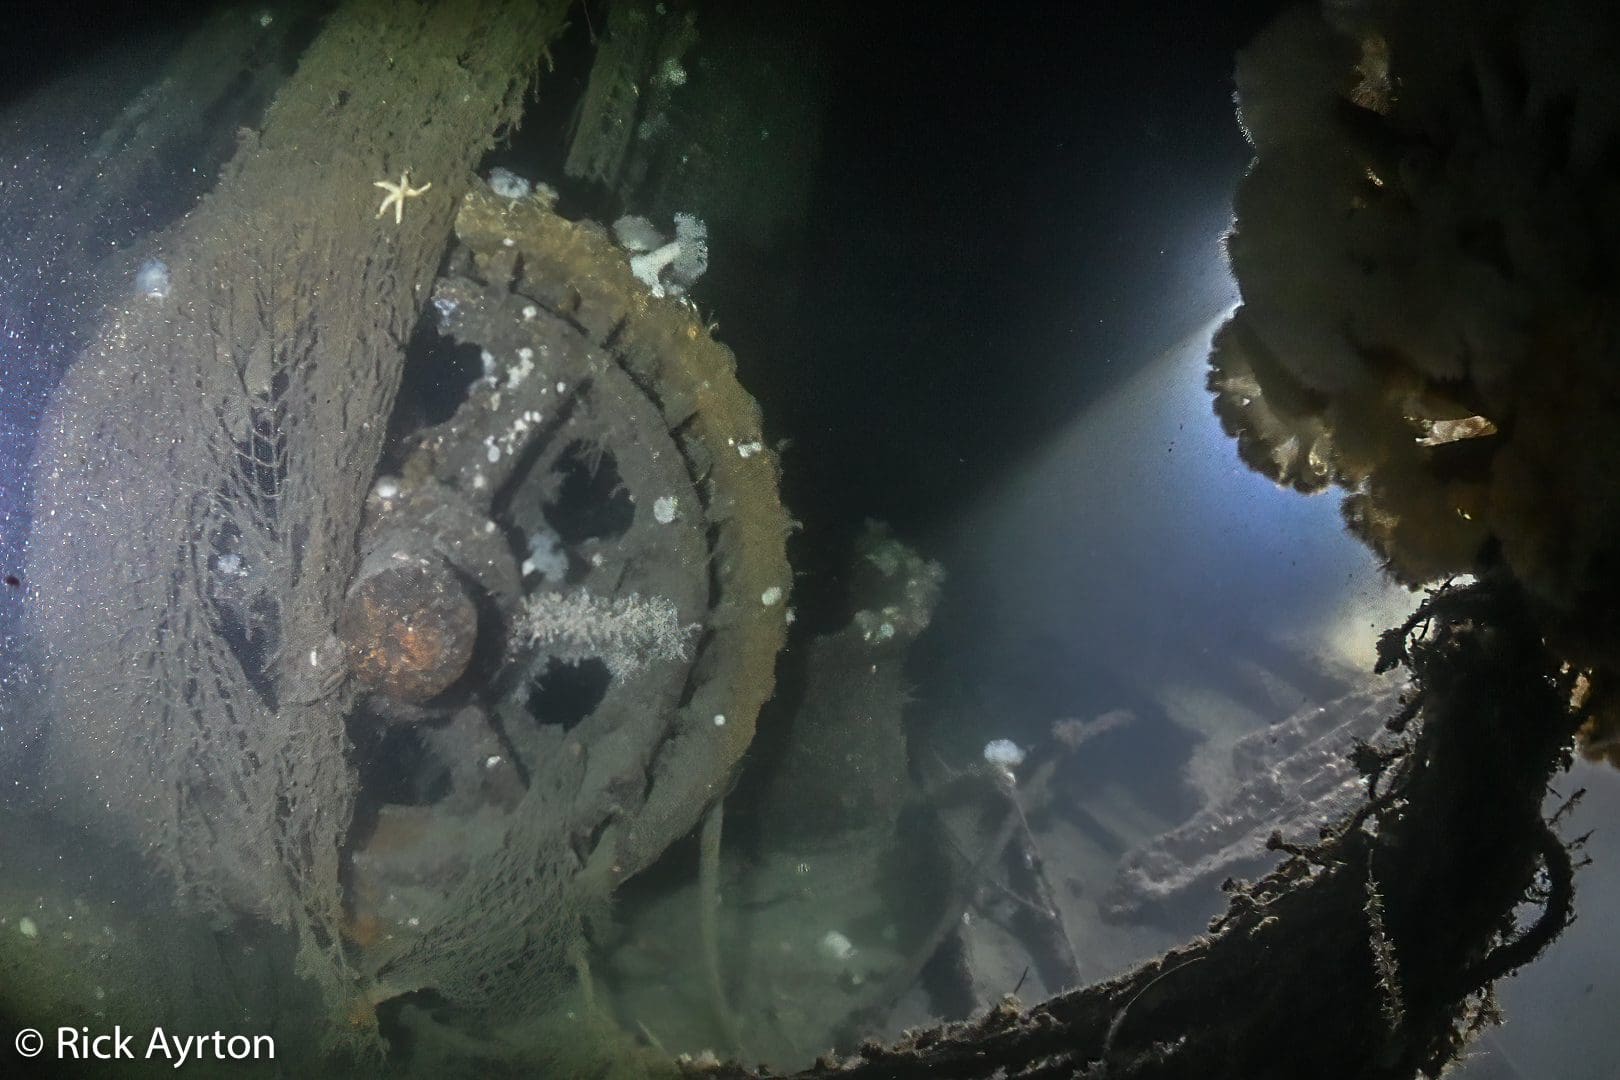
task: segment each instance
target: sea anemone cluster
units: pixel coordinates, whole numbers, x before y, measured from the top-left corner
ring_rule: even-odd
[[[1530,5],[1494,2],[1392,5],[1341,2],[1284,15],[1239,56],[1236,78],[1240,120],[1257,157],[1238,190],[1227,250],[1243,302],[1213,340],[1209,384],[1220,420],[1248,465],[1305,493],[1341,487],[1345,520],[1405,585],[1504,566],[1526,590],[1574,663],[1612,666],[1620,633],[1611,612],[1620,583],[1620,362],[1616,259],[1620,249],[1620,72],[1610,61],[1620,43],[1620,18],[1611,7],[1575,0]]]
[[[1601,692],[1620,653],[1620,346],[1620,273],[1620,71],[1610,62],[1620,44],[1620,17],[1612,7],[1578,0],[1531,5],[1494,0],[1482,4],[1335,3],[1285,14],[1239,56],[1236,77],[1240,120],[1256,156],[1238,191],[1227,251],[1243,302],[1213,340],[1209,380],[1217,415],[1249,466],[1303,492],[1342,488],[1344,519],[1398,581],[1414,587],[1454,575],[1505,570],[1524,588],[1558,646]]]

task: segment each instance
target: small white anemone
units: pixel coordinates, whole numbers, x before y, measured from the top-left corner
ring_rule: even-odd
[[[829,930],[822,938],[819,943],[819,948],[823,955],[830,959],[840,962],[847,962],[855,956],[856,950],[853,944],[847,936],[836,930]]]
[[[1004,769],[1015,769],[1024,762],[1025,751],[1010,739],[999,738],[987,742],[983,750],[983,758],[990,765]]]
[[[532,192],[532,185],[529,180],[504,167],[495,167],[489,172],[488,181],[490,188],[495,195],[511,200],[525,198]]]
[[[171,290],[171,279],[169,269],[164,261],[154,258],[149,258],[141,264],[136,276],[136,290],[139,295],[152,299],[162,299],[167,297]]]

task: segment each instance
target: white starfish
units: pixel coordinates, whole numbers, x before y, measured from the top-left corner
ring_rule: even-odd
[[[376,216],[380,219],[392,205],[395,212],[396,226],[402,222],[404,199],[418,196],[432,188],[431,182],[419,188],[410,188],[408,180],[408,169],[402,173],[398,185],[387,180],[374,182],[374,186],[385,189],[388,193],[382,203]]]

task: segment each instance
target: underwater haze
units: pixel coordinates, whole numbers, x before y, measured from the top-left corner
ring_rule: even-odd
[[[1620,956],[1605,914],[1620,903],[1612,558],[1620,553],[1610,318],[1620,92],[1600,60],[1620,21],[1592,4],[1491,2],[1469,20],[1369,3],[890,8],[624,0],[276,0],[262,4],[60,6],[14,26],[0,102],[0,1037],[12,1075],[350,1076],[1013,1075],[1612,1078]]]

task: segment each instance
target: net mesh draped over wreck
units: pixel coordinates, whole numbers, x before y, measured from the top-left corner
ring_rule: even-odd
[[[425,988],[496,1012],[518,1005],[572,960],[573,925],[625,879],[645,868],[723,796],[774,683],[775,656],[787,633],[787,520],[778,498],[776,457],[760,443],[760,410],[734,378],[735,359],[708,332],[689,304],[652,297],[603,228],[560,218],[544,193],[510,199],[476,187],[463,198],[449,270],[432,293],[438,331],[461,346],[478,346],[486,368],[449,420],[412,435],[398,477],[383,477],[374,491],[360,545],[379,552],[432,549],[464,573],[503,628],[491,676],[473,692],[411,705],[371,699],[391,727],[415,730],[425,746],[419,772],[449,776],[438,798],[382,805],[372,828],[354,840],[354,904],[370,939],[363,958],[380,998]],[[564,518],[568,476],[609,472],[628,509],[623,522],[596,535],[557,537],[546,523]],[[559,668],[598,661],[610,677],[599,699],[569,723],[535,695]]]
[[[159,242],[153,279],[111,310],[52,402],[39,449],[28,630],[44,668],[36,793],[45,809],[150,856],[194,908],[227,917],[262,916],[297,930],[302,970],[323,982],[336,1017],[371,1032],[376,1003],[423,989],[491,1016],[534,1005],[580,962],[580,921],[624,879],[644,869],[723,797],[773,685],[791,585],[775,454],[764,446],[759,408],[735,380],[735,361],[688,303],[652,296],[604,229],[557,216],[546,191],[498,197],[469,172],[499,126],[517,121],[522,91],[561,20],[557,6],[353,4],[336,13],[207,199]],[[412,334],[431,356],[477,347],[486,369],[445,421],[416,432],[394,409]],[[606,465],[616,482],[586,507],[598,516],[626,503],[625,522],[593,536],[555,534],[571,485]],[[601,697],[571,719],[536,701],[552,669],[590,663],[607,672]],[[379,211],[378,177],[410,196]]]
[[[184,897],[211,910],[260,914],[299,929],[305,967],[343,995],[352,989],[341,942],[340,854],[355,800],[343,721],[350,705],[331,628],[356,558],[355,539],[400,377],[405,342],[445,244],[457,197],[497,128],[514,122],[544,43],[559,30],[564,5],[352,3],[332,16],[256,132],[242,131],[238,153],[213,193],[159,243],[169,280],[113,310],[54,398],[39,439],[34,527],[28,552],[31,633],[48,666],[39,788],[46,806],[147,852],[178,881]],[[433,189],[410,201],[403,225],[377,217],[378,181],[407,171]]]

